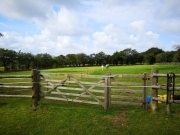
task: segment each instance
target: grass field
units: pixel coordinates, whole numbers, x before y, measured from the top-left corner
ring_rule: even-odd
[[[71,74],[80,73],[86,73],[90,74],[103,75],[107,73],[116,74],[143,74],[144,72],[148,72],[146,73],[150,74],[152,69],[156,69],[159,70],[160,73],[165,73],[169,72],[180,73],[180,66],[178,65],[135,65],[131,66],[132,65],[128,66],[110,66],[110,67],[107,71],[105,68],[102,72],[101,67],[96,67],[98,66],[92,67],[76,67],[58,68],[42,70],[39,70],[43,72],[58,73],[73,73]],[[10,74],[19,75],[31,74],[31,70],[27,71],[7,72],[3,72],[1,69],[0,72],[2,74],[6,74],[6,75]]]
[[[105,110],[100,106],[83,104],[63,102],[44,100],[43,98],[35,112],[31,107],[32,100],[24,98],[4,98],[0,97],[0,135],[67,135],[108,135],[174,135],[180,135],[180,113],[180,104],[172,104],[172,110],[171,114],[166,114],[166,105],[162,103],[159,104],[159,108],[156,112],[152,112],[148,106],[148,110],[144,110],[139,106],[114,106],[107,110]],[[103,75],[110,72],[112,74],[143,74],[144,71],[150,74],[152,69],[158,69],[160,73],[166,73],[170,71],[180,74],[180,70],[179,66],[165,65],[139,65],[135,66],[117,66],[111,67],[107,70],[102,71],[99,67],[91,67],[69,68],[42,70],[41,73],[85,73]],[[21,72],[1,72],[1,74],[16,74],[18,75],[31,74],[31,71],[23,71]]]

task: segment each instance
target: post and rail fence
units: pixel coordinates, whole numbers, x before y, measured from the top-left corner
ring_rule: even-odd
[[[32,104],[35,109],[38,105],[38,102],[43,98],[53,100],[67,101],[74,102],[101,105],[105,110],[114,105],[140,105],[146,110],[150,104],[151,109],[154,111],[158,108],[158,101],[165,102],[166,106],[167,112],[170,113],[171,103],[180,103],[180,93],[178,96],[178,91],[180,91],[180,87],[177,86],[179,85],[177,82],[180,77],[180,74],[175,74],[171,72],[166,74],[159,74],[157,70],[153,70],[151,74],[143,73],[142,75],[138,74],[122,74],[114,75],[108,74],[103,76],[97,75],[75,75],[63,74],[41,73],[38,69],[32,70],[32,75],[0,75],[0,97],[23,97],[32,98]],[[163,90],[166,95],[166,99],[158,98],[158,91]],[[17,93],[13,94],[11,91],[20,89],[25,90],[29,90],[29,92],[22,93],[18,94]],[[159,86],[159,79],[164,77],[165,84]],[[17,82],[18,79],[24,80],[28,79],[29,83],[27,82]],[[88,82],[81,79],[89,77],[92,78]],[[6,79],[15,79],[11,82],[6,83]],[[151,102],[147,100],[148,95],[152,96],[151,97]],[[10,89],[8,94],[6,93],[6,89]],[[16,83],[19,86],[15,86]]]

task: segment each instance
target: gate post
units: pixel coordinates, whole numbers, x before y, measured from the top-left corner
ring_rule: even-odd
[[[143,90],[143,107],[146,111],[147,109],[147,99],[146,101],[147,95],[147,89],[146,85],[147,87],[147,82],[148,78],[147,77],[147,73],[143,73],[143,87],[144,85]]]
[[[152,75],[152,80],[151,78],[152,82],[152,97],[151,108],[154,112],[158,107],[158,101],[157,100],[153,100],[153,97],[157,98],[158,96],[158,88],[153,88],[153,86],[157,86],[158,82],[158,76],[154,74],[157,74],[158,72],[158,70],[154,69],[153,68]]]
[[[38,105],[38,101],[40,101],[40,75],[38,70],[37,69],[33,69],[32,72],[32,81],[33,85],[32,90],[33,91],[32,95],[33,103],[32,104],[34,109],[36,109],[36,108]]]
[[[104,105],[104,109],[107,110],[111,105],[111,87],[110,89],[111,83],[110,76],[109,75],[104,78],[105,80],[105,94]]]
[[[171,101],[171,97],[172,91],[171,93],[170,86],[172,88],[173,79],[173,75],[172,72],[168,72],[170,73],[167,73],[167,82],[166,86],[167,84],[167,89],[166,102],[166,109],[168,114],[169,114],[171,110],[170,111],[171,106],[170,99]]]

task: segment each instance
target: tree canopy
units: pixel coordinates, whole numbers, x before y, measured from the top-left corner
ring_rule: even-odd
[[[4,36],[1,32],[0,35],[0,37],[3,37]]]
[[[107,64],[114,65],[126,65],[145,64],[143,63],[150,64],[168,62],[180,62],[180,45],[176,45],[178,46],[174,46],[176,50],[177,51],[163,51],[163,50],[156,47],[153,47],[149,49],[144,52],[138,53],[135,49],[127,48],[126,49],[114,52],[112,55],[105,54],[104,52],[95,53],[88,55],[83,53],[73,54],[68,54],[65,56],[60,54],[59,56],[54,56],[54,57],[49,54],[45,53],[42,53],[34,55],[30,53],[27,53],[20,51],[17,52],[12,50],[1,48],[0,49],[0,66],[3,66],[5,70],[24,70],[34,68],[44,69],[45,68],[53,68],[71,66],[75,67],[78,66],[99,66]]]

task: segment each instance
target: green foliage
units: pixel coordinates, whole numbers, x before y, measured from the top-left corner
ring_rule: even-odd
[[[156,55],[161,54],[159,53],[165,52],[163,50],[156,47],[155,47],[148,49],[145,53],[144,51],[145,57],[145,62],[149,64],[154,64],[156,61]]]
[[[179,51],[175,53],[173,58],[173,62],[180,62],[180,49]]]
[[[16,53],[15,51],[6,49],[0,48],[0,62],[1,62],[3,66],[6,71],[9,69],[13,69],[14,71],[15,67]]]
[[[130,65],[143,64],[145,63],[150,64],[168,62],[168,63],[173,62],[178,62],[180,61],[180,57],[179,46],[176,46],[176,51],[165,52],[161,49],[155,47],[151,48],[144,52],[140,53],[139,53],[134,49],[128,48],[121,51],[117,51],[112,55],[108,55],[103,52],[95,53],[89,55],[83,54],[85,53],[71,54],[67,54],[66,56],[62,55],[56,56],[51,56],[50,54],[44,53],[34,55],[30,53],[24,53],[20,51],[16,52],[15,51],[6,49],[0,48],[0,66],[3,66],[5,70],[27,70],[33,68],[45,69],[55,67],[53,68],[65,67],[94,66],[99,66],[108,64],[113,65]]]

